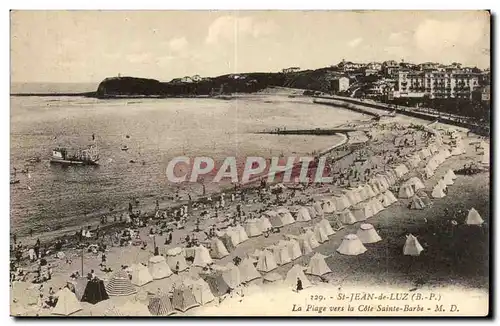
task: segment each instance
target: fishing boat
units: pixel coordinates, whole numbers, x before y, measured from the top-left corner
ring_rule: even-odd
[[[99,152],[97,146],[93,144],[94,145],[89,145],[87,149],[79,150],[72,153],[68,149],[61,147],[54,148],[52,152],[52,156],[49,162],[53,164],[72,165],[98,165],[99,157]]]

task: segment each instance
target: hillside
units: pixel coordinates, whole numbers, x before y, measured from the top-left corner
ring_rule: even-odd
[[[330,82],[336,74],[331,68],[321,68],[323,69],[301,71],[296,73],[251,73],[231,74],[210,78],[203,79],[195,82],[182,82],[177,80],[169,82],[161,82],[157,80],[132,77],[119,77],[107,78],[100,83],[97,90],[96,95],[100,97],[143,96],[176,97],[174,96],[197,96],[218,94],[241,93],[253,93],[273,86],[294,88],[326,92],[330,91]]]

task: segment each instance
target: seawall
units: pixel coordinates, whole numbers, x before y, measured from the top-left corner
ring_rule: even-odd
[[[375,114],[368,110],[362,110],[357,106],[362,106],[378,110],[391,111],[395,111],[400,114],[429,121],[436,121],[438,122],[465,128],[469,129],[482,136],[489,136],[490,132],[488,128],[461,120],[448,116],[435,113],[430,113],[415,111],[414,108],[402,106],[393,106],[385,103],[369,102],[357,99],[338,96],[315,96],[315,98],[333,100],[332,104],[337,105],[342,102],[346,103],[343,107],[357,112],[364,111],[365,114]],[[328,104],[326,103],[321,103],[322,104]],[[320,103],[316,101],[316,103]]]

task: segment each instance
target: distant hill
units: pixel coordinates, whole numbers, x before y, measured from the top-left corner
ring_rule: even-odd
[[[207,78],[197,81],[184,82],[180,79],[173,80],[169,82],[162,82],[152,79],[133,77],[115,77],[107,78],[100,83],[96,93],[98,97],[144,96],[158,96],[162,97],[183,96],[193,96],[234,93],[251,93],[263,90],[269,87],[283,87],[296,88],[316,91],[329,92],[331,88],[331,81],[338,73],[332,68],[321,68],[323,69],[301,71],[293,73],[269,73],[261,72],[230,74],[215,77]]]

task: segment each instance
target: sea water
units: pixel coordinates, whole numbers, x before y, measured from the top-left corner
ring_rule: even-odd
[[[181,196],[186,198],[188,191],[192,196],[201,195],[202,189],[200,184],[175,185],[168,182],[165,172],[169,160],[177,156],[208,156],[217,161],[223,161],[226,156],[244,157],[249,156],[305,155],[331,146],[340,140],[340,136],[292,136],[261,134],[257,132],[282,128],[292,129],[303,128],[329,128],[354,120],[363,119],[362,115],[346,110],[313,104],[311,98],[264,97],[250,96],[245,99],[231,100],[199,99],[125,99],[103,100],[81,97],[11,97],[11,173],[16,167],[20,183],[11,185],[11,231],[24,235],[32,228],[35,233],[52,231],[70,226],[81,225],[97,219],[99,214],[126,209],[130,200],[138,199],[140,204],[153,203],[158,199],[162,203],[178,189]],[[85,166],[68,166],[50,165],[49,160],[53,147],[62,146],[72,149],[84,148],[91,143],[93,133],[100,150],[100,163],[99,167]],[[220,190],[221,184],[206,184],[207,192]],[[29,164],[26,160],[38,156],[42,162]],[[123,145],[129,147],[127,151],[122,150]],[[28,174],[19,172],[27,169]]]

